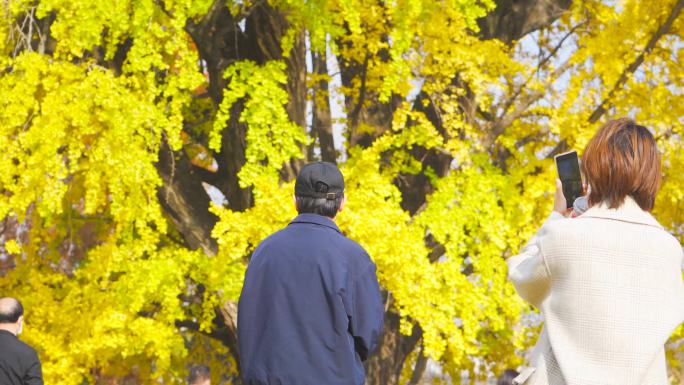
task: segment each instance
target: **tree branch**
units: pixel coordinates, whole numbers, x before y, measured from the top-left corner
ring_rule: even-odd
[[[214,326],[210,332],[201,331],[198,323],[188,320],[177,320],[175,323],[177,327],[184,327],[220,341],[228,348],[236,363],[239,371],[239,355],[237,339],[237,304],[233,301],[227,301],[216,309],[216,316],[213,321]]]
[[[211,236],[211,231],[217,219],[214,215],[209,212],[209,198],[198,177],[193,172],[193,165],[183,151],[176,152],[171,149],[167,142],[163,140],[159,152],[159,160],[156,167],[163,183],[157,194],[160,204],[191,249],[201,248],[208,255],[215,255],[217,246]]]
[[[367,70],[370,54],[367,53],[365,57],[361,72],[361,83],[359,93],[359,97],[356,105],[351,113],[351,125],[353,131],[358,127],[359,117],[362,108],[365,101],[366,91],[366,86]]]
[[[534,76],[537,73],[548,64],[548,63],[558,52],[562,46],[565,41],[578,29],[588,23],[588,19],[571,28],[559,41],[551,51],[538,63],[537,68],[533,72],[529,74],[525,81],[521,83],[512,96],[508,98],[502,109],[505,113],[512,105],[521,93],[526,87]]]
[[[596,123],[606,112],[610,106],[610,101],[620,88],[626,84],[630,74],[634,73],[644,61],[649,53],[651,53],[660,39],[662,37],[669,32],[672,25],[679,15],[684,7],[684,0],[678,0],[664,24],[658,28],[639,55],[622,73],[620,77],[608,94],[608,95],[594,111],[589,118],[589,123]]]
[[[630,75],[634,73],[645,60],[645,56],[653,50],[661,37],[668,33],[673,23],[677,18],[684,7],[684,0],[678,0],[664,24],[659,27],[652,36],[645,47],[637,57],[623,72],[620,77],[611,90],[608,95],[593,112],[588,121],[592,124],[597,122],[604,114],[610,106],[610,101],[618,91],[627,81]]]
[[[407,385],[418,385],[421,380],[426,368],[428,359],[424,354],[424,347],[421,343],[421,347],[417,357],[412,376]]]
[[[625,85],[628,80],[630,75],[634,73],[640,66],[644,62],[646,55],[650,53],[656,46],[661,37],[667,34],[684,7],[684,0],[678,0],[672,9],[667,19],[653,34],[644,48],[631,64],[625,69],[609,93],[594,110],[588,120],[588,123],[593,124],[599,121],[611,105],[611,101],[620,89]],[[551,158],[558,154],[567,151],[569,147],[567,141],[563,138],[546,157]]]
[[[530,106],[541,99],[545,94],[545,92],[539,91],[534,91],[527,95],[516,107],[512,112],[503,115],[496,121],[492,123],[491,128],[490,138],[487,146],[491,146],[495,141],[498,136],[502,134],[506,127],[510,126],[513,122],[521,117],[527,111]],[[552,73],[551,77],[556,78],[561,75],[571,67],[571,62],[568,60]],[[550,88],[552,84],[548,84],[546,89]]]
[[[546,27],[561,16],[570,6],[572,0],[496,0],[496,9],[477,21],[480,28],[480,34],[483,39],[498,39],[509,45],[531,32]]]
[[[221,180],[219,173],[211,171],[203,167],[198,166],[193,164],[192,169],[193,173],[200,177],[203,182],[214,185],[217,185]]]

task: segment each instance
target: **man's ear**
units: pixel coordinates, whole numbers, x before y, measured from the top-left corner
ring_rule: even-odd
[[[299,203],[295,195],[293,194],[292,196],[294,205],[296,210],[299,211]]]
[[[345,196],[344,195],[340,204],[340,206],[338,210],[338,212],[342,212],[343,209],[346,203],[347,197]]]

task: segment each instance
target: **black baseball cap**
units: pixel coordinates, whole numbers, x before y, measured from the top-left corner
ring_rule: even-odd
[[[314,162],[306,165],[300,170],[295,183],[295,196],[301,197],[322,198],[333,200],[342,196],[344,191],[344,180],[340,171],[334,164],[327,162]]]

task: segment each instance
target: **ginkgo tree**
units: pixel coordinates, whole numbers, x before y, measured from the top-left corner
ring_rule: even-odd
[[[183,383],[189,365],[209,365],[215,383],[240,383],[236,339],[236,303],[251,251],[264,238],[297,215],[292,204],[293,179],[302,164],[315,159],[338,163],[345,176],[348,205],[337,221],[346,235],[362,244],[376,263],[386,305],[385,328],[379,348],[368,364],[368,384],[420,383],[431,359],[456,383],[464,371],[481,378],[521,364],[524,351],[535,341],[536,325],[528,316],[534,311],[519,298],[506,278],[505,258],[516,253],[550,211],[555,177],[552,156],[571,148],[581,152],[597,128],[612,117],[629,116],[654,129],[663,155],[665,179],[654,214],[668,230],[684,241],[683,65],[684,0],[618,1],[404,0],[385,2],[370,0],[116,0],[12,0],[1,3],[0,50],[0,212],[1,222],[0,294],[20,297],[27,310],[25,339],[39,350],[47,383]],[[672,383],[684,380],[684,330],[678,329],[668,345]]]

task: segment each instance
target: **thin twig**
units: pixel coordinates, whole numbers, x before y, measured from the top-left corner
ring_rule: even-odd
[[[625,69],[616,83],[608,94],[594,110],[588,120],[588,124],[593,124],[599,121],[611,105],[611,101],[617,93],[626,83],[630,75],[634,73],[644,61],[646,56],[654,49],[660,38],[668,33],[672,25],[679,15],[684,7],[684,0],[678,0],[674,6],[665,22],[655,31],[644,48],[631,64]],[[546,157],[550,158],[568,149],[568,143],[564,138],[556,146]]]
[[[593,112],[588,121],[592,124],[597,122],[605,113],[610,106],[610,101],[618,91],[627,81],[630,75],[634,73],[645,60],[645,56],[653,50],[661,37],[668,33],[672,25],[679,15],[684,7],[684,0],[678,0],[666,21],[657,29],[645,47],[636,58],[623,72],[607,96]]]

